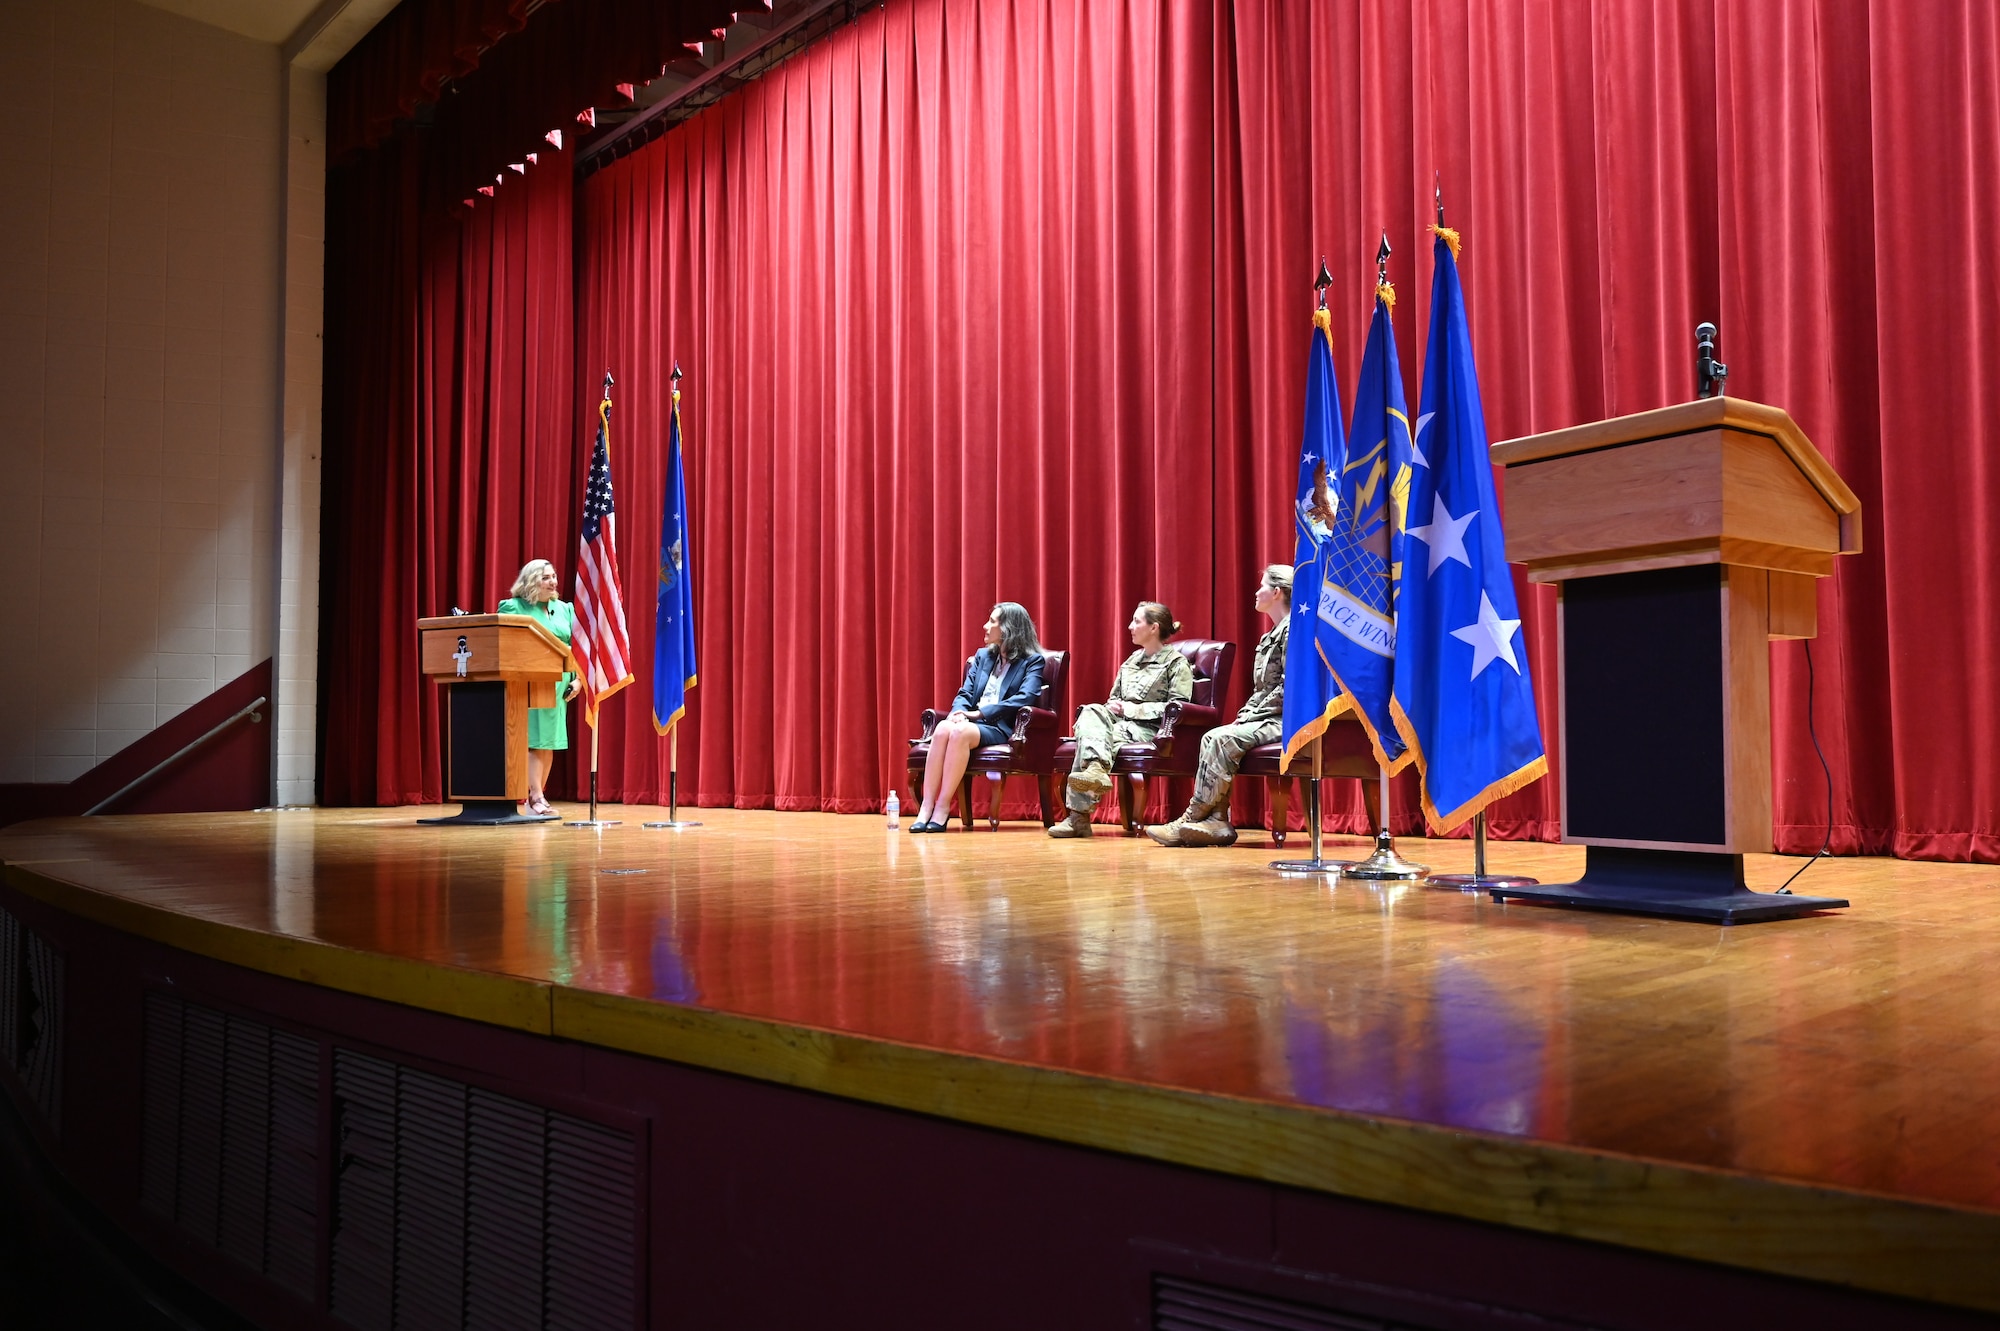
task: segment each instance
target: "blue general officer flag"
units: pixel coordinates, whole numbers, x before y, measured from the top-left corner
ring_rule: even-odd
[[[687,691],[697,684],[697,674],[682,437],[679,410],[680,392],[674,389],[670,419],[667,467],[659,555],[653,686],[653,720],[657,731],[665,735],[685,713]]]
[[[1332,512],[1328,486],[1329,469],[1338,469],[1342,453],[1340,400],[1330,352],[1330,315],[1323,308],[1315,313],[1309,356],[1305,419],[1295,494],[1294,514],[1296,535],[1293,586],[1292,623],[1288,629],[1281,729],[1284,765],[1325,730],[1327,723],[1340,712],[1339,691],[1318,651],[1312,624],[1321,578],[1323,546]]]
[[[1397,658],[1396,589],[1391,547],[1397,524],[1391,501],[1392,488],[1408,485],[1411,438],[1385,288],[1378,290],[1356,394],[1355,414],[1339,476],[1337,512],[1327,541],[1316,609],[1318,645],[1343,697],[1367,732],[1378,762],[1393,772],[1410,761],[1392,719],[1391,704]]]
[[[1395,673],[1396,721],[1421,770],[1423,808],[1433,829],[1455,828],[1497,800],[1547,773],[1519,614],[1493,484],[1486,431],[1456,260],[1457,234],[1435,226],[1437,232],[1430,329],[1406,525],[1401,541],[1400,634]]]

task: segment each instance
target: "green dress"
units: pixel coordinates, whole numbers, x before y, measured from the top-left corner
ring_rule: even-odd
[[[564,694],[573,676],[566,672],[557,686],[557,702],[554,707],[529,709],[528,746],[532,751],[568,748]],[[566,645],[572,643],[573,613],[569,603],[556,599],[534,606],[509,597],[499,604],[498,613],[526,615],[537,619]]]

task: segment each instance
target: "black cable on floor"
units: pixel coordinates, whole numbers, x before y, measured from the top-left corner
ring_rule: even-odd
[[[1803,639],[1808,675],[1808,724],[1809,734],[1824,774],[1826,790],[1826,814],[1821,847],[1775,891],[1781,894],[1790,894],[1792,883],[1818,860],[1829,855],[1831,827],[1833,817],[1833,786],[1830,768],[1817,735],[1814,707],[1814,692],[1815,680],[1810,639]]]

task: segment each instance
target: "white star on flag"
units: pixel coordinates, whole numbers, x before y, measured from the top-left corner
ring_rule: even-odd
[[[1453,559],[1471,568],[1462,535],[1479,511],[1475,509],[1456,519],[1450,514],[1441,495],[1433,493],[1433,519],[1427,526],[1407,528],[1406,535],[1425,542],[1429,550],[1428,574],[1434,574],[1446,559]]]
[[[1498,615],[1482,587],[1477,623],[1452,631],[1452,636],[1469,644],[1473,648],[1474,657],[1470,678],[1476,679],[1483,669],[1495,659],[1504,659],[1518,676],[1521,668],[1510,643],[1521,621],[1517,619],[1502,619]]]
[[[1415,464],[1429,469],[1430,465],[1422,451],[1420,442],[1422,434],[1434,418],[1437,413],[1431,412],[1419,415],[1412,439],[1412,459]]]

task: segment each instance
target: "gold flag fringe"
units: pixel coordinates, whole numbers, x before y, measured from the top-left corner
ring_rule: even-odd
[[[1455,262],[1459,260],[1461,254],[1462,242],[1460,233],[1454,229],[1434,224],[1428,228],[1430,232],[1443,239],[1450,249]]]

